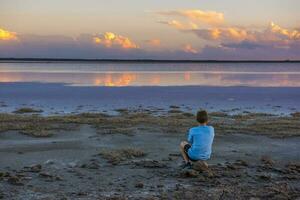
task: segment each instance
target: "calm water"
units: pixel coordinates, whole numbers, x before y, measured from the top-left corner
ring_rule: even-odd
[[[241,86],[264,87],[300,87],[300,63],[177,63],[108,63],[88,63],[80,62],[64,63],[0,63],[0,82],[32,82],[55,83],[62,83],[74,86],[185,86],[189,85],[198,86]]]

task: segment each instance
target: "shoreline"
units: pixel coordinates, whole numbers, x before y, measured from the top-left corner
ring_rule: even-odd
[[[125,63],[139,63],[143,62],[148,63],[300,63],[300,60],[190,60],[192,59],[186,60],[168,60],[146,59],[92,59],[88,59],[66,58],[0,58],[0,62],[4,62],[2,63],[9,62],[118,62]]]

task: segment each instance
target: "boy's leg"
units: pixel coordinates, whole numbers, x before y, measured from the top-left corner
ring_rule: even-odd
[[[184,141],[183,140],[180,144],[180,150],[183,158],[186,163],[190,162],[189,161],[189,159],[187,155],[186,154],[184,149],[185,145],[190,144],[188,142]]]

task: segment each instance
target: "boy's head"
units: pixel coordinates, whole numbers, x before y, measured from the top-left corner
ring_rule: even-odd
[[[201,110],[197,112],[197,121],[201,124],[206,124],[208,121],[208,114],[205,110]]]

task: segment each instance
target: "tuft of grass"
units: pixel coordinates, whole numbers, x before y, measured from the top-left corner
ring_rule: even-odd
[[[123,161],[130,159],[136,158],[143,157],[146,155],[142,150],[133,148],[123,148],[125,149],[109,150],[105,150],[99,153],[104,159],[108,160],[108,162],[114,165],[116,165]]]
[[[36,109],[27,107],[22,107],[24,108],[20,108],[14,111],[14,113],[18,114],[33,113],[40,113],[44,111],[40,109]]]

